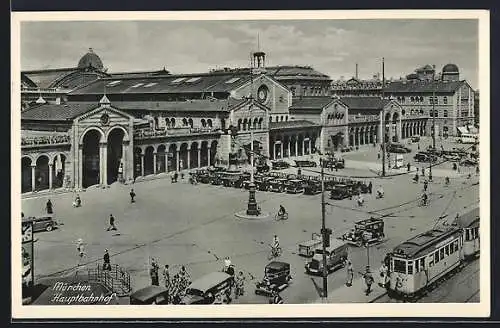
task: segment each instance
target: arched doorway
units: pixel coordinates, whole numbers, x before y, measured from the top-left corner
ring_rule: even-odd
[[[52,171],[53,181],[53,188],[59,188],[63,187],[65,172],[65,168],[66,156],[63,154],[59,154],[54,158],[52,167],[53,173]]]
[[[142,175],[142,162],[141,157],[142,159],[142,149],[140,148],[135,148],[134,151],[134,178],[135,178]]]
[[[154,149],[152,146],[148,146],[145,151],[144,160],[144,175],[146,176],[154,173],[154,168],[153,157]]]
[[[122,164],[123,152],[123,147],[124,131],[119,128],[115,128],[108,134],[107,147],[107,183],[108,185],[118,180],[118,173],[121,162]]]
[[[83,166],[82,171],[83,175],[82,182],[82,186],[85,188],[90,186],[95,185],[100,183],[100,147],[101,133],[96,130],[90,130],[84,135],[83,142]]]
[[[166,171],[166,162],[165,164],[166,146],[164,145],[160,145],[157,150],[157,173],[167,172]]]
[[[169,147],[168,152],[168,156],[167,154],[168,159],[167,164],[167,172],[176,171],[177,155],[177,148],[176,144],[171,144]]]
[[[201,165],[202,167],[207,166],[209,165],[208,160],[208,143],[207,141],[203,141],[201,144]]]
[[[215,162],[217,151],[218,142],[214,140],[213,142],[212,140],[210,151],[210,165],[213,165]]]
[[[188,166],[188,145],[187,143],[183,143],[180,148],[179,158],[180,156],[179,162],[179,166],[180,170],[186,169]]]
[[[35,176],[36,182],[35,187],[36,185],[36,190],[41,190],[48,189],[49,187],[49,159],[46,155],[42,155],[37,159],[36,163]]]
[[[22,157],[21,174],[21,191],[22,193],[32,191],[32,170],[31,166],[32,164],[32,160],[28,157]]]
[[[190,150],[190,156],[189,161],[190,159],[190,164],[189,168],[197,168],[198,166],[198,144],[197,142],[193,142],[191,145]]]

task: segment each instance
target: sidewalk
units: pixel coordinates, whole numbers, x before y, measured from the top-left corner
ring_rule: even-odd
[[[320,298],[313,303],[372,303],[386,294],[386,290],[378,285],[379,280],[378,277],[378,269],[373,271],[373,274],[375,281],[372,285],[372,290],[370,294],[366,296],[366,286],[363,278],[361,277],[357,278],[352,281],[352,286],[348,287],[344,284],[343,286],[328,292],[328,296],[326,300]]]

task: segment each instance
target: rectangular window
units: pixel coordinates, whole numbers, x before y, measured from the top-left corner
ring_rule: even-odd
[[[479,227],[474,228],[475,230],[476,238],[479,238]]]
[[[440,260],[439,255],[439,251],[436,251],[434,254],[434,262],[437,264]]]
[[[447,104],[447,98],[445,95],[443,98],[443,104]]]
[[[459,247],[459,242],[457,239],[454,244],[455,244],[455,251],[458,251]]]
[[[421,271],[425,270],[425,258],[421,258],[423,259],[420,259],[420,269]]]
[[[398,273],[402,273],[406,274],[406,261],[400,260],[395,259],[394,262],[394,272]]]
[[[448,256],[450,255],[450,250],[449,252],[450,248],[450,245],[446,245],[445,248],[445,255]]]
[[[439,256],[440,260],[444,259],[444,248],[441,248],[439,251]]]
[[[470,230],[468,229],[466,229],[466,235],[465,240],[467,241],[471,240],[470,237]]]
[[[408,274],[413,274],[413,261],[408,261],[407,270]]]

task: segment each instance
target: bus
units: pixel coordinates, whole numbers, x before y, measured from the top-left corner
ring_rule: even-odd
[[[476,134],[462,134],[461,136],[457,138],[457,142],[459,143],[468,144],[474,144],[478,142],[478,135]]]

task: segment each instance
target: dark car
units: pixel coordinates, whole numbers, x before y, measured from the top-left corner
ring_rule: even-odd
[[[290,264],[285,262],[276,261],[272,261],[266,265],[264,274],[266,274],[261,282],[257,282],[256,287],[255,293],[263,295],[270,295],[273,291],[278,290],[282,290],[288,285],[292,278],[290,272]]]
[[[393,143],[387,145],[387,151],[391,153],[410,153],[411,151],[411,149],[401,144]]]
[[[155,304],[159,305],[164,304],[168,304],[168,291],[165,287],[159,286],[155,286],[151,285],[151,286],[146,287],[136,291],[130,297],[130,305],[148,305]]]
[[[436,162],[437,160],[437,156],[427,153],[419,152],[421,153],[418,153],[413,157],[415,161],[420,162],[431,162],[429,161]]]
[[[260,164],[256,165],[256,169],[258,173],[265,173],[270,171],[270,169],[269,165],[266,164],[268,163],[258,163]]]
[[[25,224],[33,223],[33,232],[47,231],[51,231],[58,226],[52,215],[43,215],[45,216],[35,217],[31,217],[23,218],[22,223]]]
[[[295,160],[295,166],[298,167],[316,167],[317,165],[317,163],[313,161],[303,160]]]
[[[330,199],[341,200],[346,198],[350,198],[352,195],[352,189],[348,186],[344,184],[338,184],[333,187],[333,188],[330,193]]]
[[[290,167],[290,164],[287,162],[280,160],[278,161],[273,161],[272,164],[272,169],[275,170],[285,169]]]
[[[304,194],[308,195],[312,195],[316,194],[321,193],[321,182],[316,180],[310,180],[306,182],[306,186],[304,188]]]
[[[342,159],[342,160],[334,158],[327,158],[322,161],[322,164],[324,168],[341,169],[345,168],[345,160]]]

